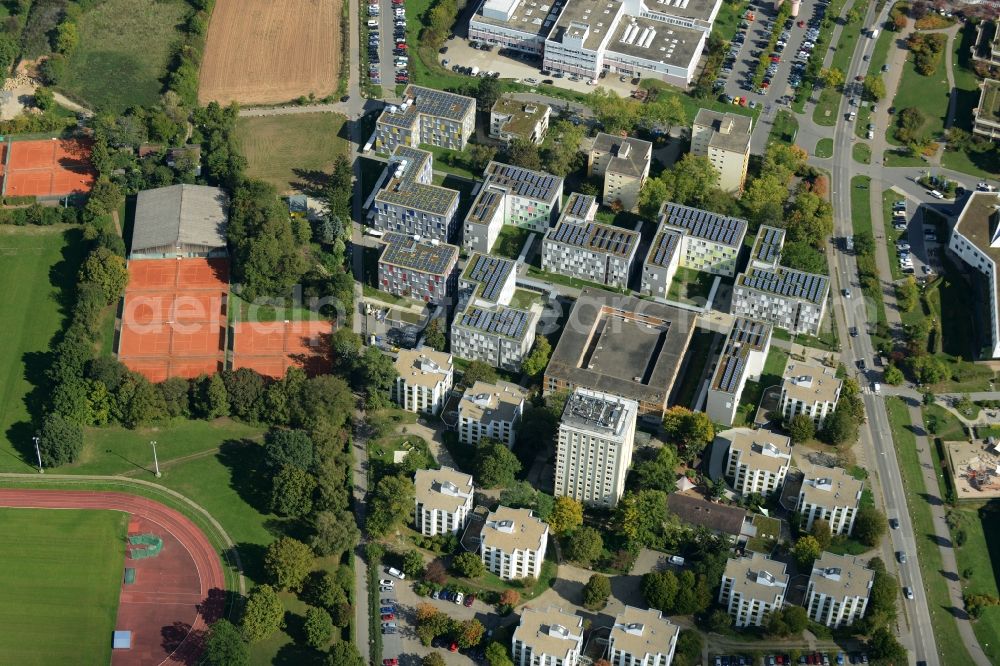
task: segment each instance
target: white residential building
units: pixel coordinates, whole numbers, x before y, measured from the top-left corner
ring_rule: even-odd
[[[580,662],[580,657],[583,646],[583,618],[555,607],[550,606],[544,609],[524,608],[518,625],[513,634],[512,641],[513,662],[517,666],[577,666]]]
[[[784,603],[784,597],[789,579],[784,563],[772,560],[761,554],[750,551],[750,556],[728,560],[722,579],[719,597],[720,604],[725,606],[736,627],[761,626],[765,616],[771,611],[781,609]]]
[[[630,211],[636,209],[641,188],[648,176],[652,155],[652,146],[650,142],[630,137],[623,137],[600,132],[596,137],[588,156],[588,177],[600,177],[604,178],[602,202],[608,206],[619,206],[624,210]]]
[[[548,129],[551,110],[548,105],[536,102],[525,102],[506,97],[502,97],[495,102],[491,110],[489,137],[508,143],[516,139],[521,139],[536,145],[541,144]]]
[[[809,619],[834,629],[851,625],[863,618],[867,608],[870,593],[874,578],[874,571],[866,567],[855,557],[823,552],[813,565],[806,592],[805,606]]]
[[[624,490],[625,479],[631,463],[638,410],[637,401],[578,387],[567,399],[559,427],[554,492],[556,496],[568,496],[581,502],[612,506],[616,505]]]
[[[766,430],[752,430],[748,428],[737,428],[722,432],[717,437],[715,446],[728,444],[728,451],[726,457],[726,476],[732,483],[736,491],[744,495],[758,493],[766,497],[780,491],[791,462],[791,446],[789,438]]]
[[[402,409],[412,412],[438,414],[444,406],[447,394],[452,388],[454,379],[452,355],[427,348],[412,350],[400,349],[395,364],[398,375],[393,387],[392,398]]]
[[[863,491],[863,482],[850,475],[840,467],[828,468],[805,463],[800,466],[804,475],[795,510],[802,515],[801,530],[810,531],[816,518],[826,520],[830,525],[832,535],[851,534]]]
[[[464,529],[473,506],[474,486],[472,477],[449,467],[443,467],[439,469],[427,469],[417,470],[414,478],[415,500],[415,529],[425,536],[435,536],[441,534],[457,534]]]
[[[542,270],[549,272],[565,275],[615,288],[627,288],[632,266],[641,237],[638,232],[592,221],[576,221],[565,216],[545,234],[542,246]]]
[[[998,277],[997,264],[1000,259],[1000,194],[992,192],[973,192],[966,201],[951,232],[948,248],[968,266],[985,276],[985,292],[983,300],[989,300],[984,306],[989,320],[985,323],[988,328],[983,334],[982,356],[992,358],[1000,358],[1000,315],[998,311]]]
[[[731,314],[770,322],[775,326],[796,334],[818,335],[824,318],[829,286],[829,277],[781,267],[773,269],[757,268],[751,263],[746,272],[738,275],[733,290]]]
[[[740,317],[735,317],[707,393],[705,411],[714,422],[732,425],[739,407],[739,401],[748,379],[756,380],[760,377],[769,351],[773,328],[770,324]]]
[[[501,441],[510,449],[515,442],[519,425],[528,391],[521,386],[503,381],[498,381],[494,384],[478,381],[465,390],[458,407],[458,433],[460,442],[474,446],[478,444],[482,438],[491,438]]]
[[[626,605],[623,611],[617,615],[609,636],[609,661],[612,666],[670,666],[673,659],[680,628],[672,623],[657,610],[653,609],[643,610]]]
[[[779,410],[786,423],[799,413],[811,417],[817,429],[821,426],[825,418],[833,413],[837,405],[844,382],[837,378],[835,369],[813,362],[802,362],[794,361],[786,366],[780,395]]]
[[[488,570],[504,580],[539,578],[546,551],[549,529],[547,524],[536,517],[527,509],[514,509],[501,506],[488,515],[481,532],[481,559]]]
[[[747,221],[740,218],[729,217],[712,212],[666,201],[661,207],[659,215],[660,228],[673,230],[682,233],[679,264],[682,267],[728,277],[734,276],[737,268],[737,262],[747,228]]]
[[[680,247],[683,241],[684,234],[678,231],[661,227],[658,231],[649,249],[643,265],[643,272],[640,292],[644,295],[667,299],[672,281],[680,262]]]
[[[752,124],[752,117],[731,113],[721,113],[703,108],[698,111],[693,122],[690,153],[695,156],[703,156],[707,157],[718,175],[718,185],[723,191],[731,193],[742,192],[746,178],[750,154],[750,143]]]

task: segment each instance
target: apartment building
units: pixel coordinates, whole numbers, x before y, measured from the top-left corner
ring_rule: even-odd
[[[703,108],[698,111],[693,122],[690,153],[695,156],[703,156],[707,158],[718,175],[718,186],[724,191],[731,193],[743,192],[749,162],[752,117],[730,113],[721,113]]]
[[[461,151],[466,147],[468,140],[475,128],[476,102],[474,98],[408,84],[403,94],[402,103],[386,105],[376,123],[376,146],[379,151],[392,154],[399,145],[415,147],[424,144]]]
[[[527,509],[516,509],[500,506],[496,511],[489,513],[481,532],[481,558],[487,569],[504,580],[509,580],[539,577],[546,552],[549,529],[547,524],[536,517]]]
[[[750,556],[728,560],[722,579],[719,596],[720,605],[725,606],[736,627],[761,626],[765,616],[771,611],[781,609],[784,603],[784,597],[789,579],[785,564],[768,558],[750,550]]]
[[[457,191],[432,184],[432,153],[403,145],[396,148],[385,169],[368,207],[368,221],[375,228],[385,232],[396,232],[409,235],[419,235],[422,239],[446,242],[453,236],[458,224],[457,217],[459,198]]]
[[[624,210],[631,211],[637,208],[640,190],[648,175],[651,162],[652,146],[650,142],[630,137],[624,137],[600,132],[596,137],[588,156],[588,177],[600,177],[604,179],[602,200],[605,205],[613,207],[619,206]]]
[[[458,430],[459,442],[475,447],[484,437],[500,441],[510,449],[515,442],[528,391],[521,386],[501,380],[491,384],[481,381],[477,381],[463,393],[458,409]]]
[[[426,536],[434,536],[442,534],[457,534],[466,527],[469,515],[473,507],[474,486],[473,477],[449,467],[443,467],[439,469],[428,469],[416,470],[414,478],[415,500],[415,530]]]
[[[802,414],[811,417],[816,427],[820,427],[826,417],[832,414],[838,402],[843,384],[842,380],[837,378],[835,369],[810,361],[793,361],[786,366],[782,384],[779,408],[783,419],[787,422],[797,415]]]
[[[801,528],[806,531],[811,530],[813,522],[817,519],[823,519],[829,522],[832,534],[837,535],[851,533],[863,490],[863,482],[848,474],[844,469],[836,467],[820,467],[807,462],[799,465],[804,475],[795,510],[802,515]]]
[[[491,109],[489,136],[505,143],[518,139],[537,145],[541,144],[548,129],[551,110],[548,105],[537,102],[523,102],[507,97],[501,97],[496,101]]]
[[[638,410],[638,402],[616,396],[578,387],[567,399],[558,431],[554,495],[568,496],[581,502],[609,507],[616,505],[624,491],[625,478],[631,463]]]
[[[382,240],[385,245],[378,263],[378,284],[381,289],[393,295],[428,302],[441,302],[456,292],[459,247],[433,241],[417,240],[413,237],[393,232],[385,234]]]
[[[513,661],[516,666],[577,666],[580,662],[580,657],[583,646],[583,618],[555,607],[550,606],[544,609],[524,607],[517,627],[512,635],[512,649]]]
[[[448,393],[452,388],[454,380],[453,359],[451,355],[428,348],[421,348],[414,350],[401,349],[398,353],[395,364],[398,375],[393,386],[392,395],[393,401],[405,410],[417,413],[425,413],[438,414],[443,407]]]
[[[663,299],[667,299],[672,281],[680,261],[680,247],[683,237],[683,233],[670,229],[661,228],[657,232],[644,260],[640,294],[647,296],[651,296]]]
[[[807,587],[805,606],[809,619],[834,629],[851,625],[864,617],[874,579],[874,571],[863,565],[856,557],[823,552],[814,563]]]
[[[466,303],[473,303],[480,306],[501,305],[508,305],[514,296],[516,290],[517,262],[506,258],[475,252],[469,259],[458,281],[458,309],[462,309]]]
[[[974,192],[967,199],[950,234],[948,249],[968,266],[984,276],[984,300],[988,301],[986,308],[988,315],[988,331],[984,331],[982,337],[985,341],[981,351],[982,356],[990,358],[1000,358],[1000,314],[998,310],[998,276],[997,265],[1000,260],[1000,195],[992,192]]]
[[[565,275],[615,288],[626,288],[640,240],[640,233],[592,221],[577,222],[564,218],[545,234],[542,247],[542,269],[549,272]]]
[[[786,235],[785,230],[767,225],[760,225],[751,250],[749,262],[749,267],[765,270],[778,270]]]
[[[736,491],[744,495],[758,493],[765,497],[780,491],[791,462],[791,444],[788,437],[765,430],[752,430],[748,428],[738,428],[724,431],[717,436],[715,445],[727,447],[725,475]]]
[[[661,207],[659,214],[660,229],[671,229],[684,235],[681,240],[679,266],[731,278],[736,273],[739,254],[747,228],[747,221],[739,218],[724,216],[711,212],[666,201]]]
[[[680,629],[658,610],[652,609],[643,610],[626,605],[623,611],[617,615],[609,636],[608,651],[608,660],[612,666],[671,666]]]
[[[748,379],[758,380],[761,374],[769,351],[773,329],[771,324],[740,317],[736,317],[726,339],[706,397],[705,411],[714,422],[732,425],[739,407],[739,400]]]
[[[563,178],[494,161],[489,163],[484,172],[484,181],[475,198],[463,224],[463,245],[467,250],[486,253],[490,252],[503,226],[511,225],[543,234],[560,211],[563,193]]]
[[[973,111],[973,133],[994,141],[1000,137],[1000,81],[992,79],[983,79],[979,84],[980,91],[979,103]]]
[[[512,372],[519,372],[524,359],[528,356],[535,340],[535,333],[541,310],[540,305],[527,310],[506,306],[485,307],[471,304],[455,316],[451,328],[451,338],[452,350],[455,355],[466,360],[479,360],[492,366]]]
[[[821,329],[829,293],[829,277],[782,267],[771,269],[756,268],[751,265],[746,272],[738,275],[733,290],[731,313],[735,315],[770,322],[776,327],[798,334],[818,335]]]
[[[975,24],[976,36],[975,43],[971,50],[973,60],[984,62],[992,66],[1000,66],[1000,33],[997,29],[997,21],[982,20]]]

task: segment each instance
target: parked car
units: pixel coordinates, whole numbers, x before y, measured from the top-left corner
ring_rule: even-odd
[[[471,607],[477,596],[473,594],[469,594],[465,599],[464,604],[465,607]]]
[[[383,623],[389,623],[395,620],[395,616],[394,613],[385,613],[380,616]]]

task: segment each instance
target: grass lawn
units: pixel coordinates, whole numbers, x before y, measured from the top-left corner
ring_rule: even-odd
[[[281,193],[296,191],[310,193],[322,187],[336,157],[348,151],[346,118],[338,114],[328,113],[309,113],[258,117],[240,117],[237,127],[237,137],[248,162],[247,175],[271,183]]]
[[[524,289],[516,289],[510,303],[511,307],[526,309],[528,309],[535,303],[541,302],[542,296],[537,292]]]
[[[867,135],[867,128],[871,121],[871,111],[869,106],[865,105],[857,109],[857,117],[854,126],[855,135],[860,139],[865,139]]]
[[[869,144],[865,143],[855,143],[852,149],[852,156],[855,161],[864,164],[871,164],[871,157],[872,153]]]
[[[898,38],[898,34],[891,30],[884,29],[884,25],[872,51],[868,72],[880,73],[883,65],[887,63],[890,49]]]
[[[927,162],[921,157],[902,154],[893,149],[887,149],[883,155],[883,164],[887,167],[927,167]],[[887,132],[887,137],[891,136],[891,132]]]
[[[699,305],[704,305],[715,281],[716,276],[710,273],[678,266],[668,292],[667,299],[691,303]]]
[[[863,19],[854,22],[850,22],[843,26],[837,44],[833,49],[834,53],[831,63],[831,67],[839,69],[846,74],[849,68],[850,60],[864,25]],[[861,0],[857,0],[851,5],[852,10],[855,6],[863,12],[866,3]],[[837,16],[828,12],[828,16]]]
[[[163,0],[156,2],[145,0],[106,0],[85,11],[78,23],[79,43],[69,60],[65,78],[59,88],[93,108],[116,113],[134,105],[149,106],[158,100],[173,47],[180,34],[175,28],[190,10],[190,5],[182,0]]]
[[[944,441],[965,440],[967,436],[960,421],[952,412],[937,404],[923,406],[924,421],[928,431],[938,438]]]
[[[589,287],[613,292],[622,290],[615,287],[594,282],[579,279],[559,274],[548,272],[532,266],[528,266],[528,276],[543,281],[560,284],[578,289],[583,289]]]
[[[829,158],[833,156],[834,149],[833,144],[833,138],[823,138],[817,143],[815,151],[816,157],[823,158]]]
[[[777,112],[772,128],[769,139],[770,142],[777,141],[790,144],[794,143],[798,130],[798,122],[794,115],[787,110],[783,109]]]
[[[950,611],[952,606],[945,579],[941,574],[943,567],[925,487],[907,406],[899,398],[890,397],[885,400],[894,442],[915,535],[924,588],[915,592],[927,595],[928,604],[935,617],[933,624],[938,651],[943,663],[972,663]]]
[[[464,151],[458,151],[428,144],[420,144],[420,148],[432,153],[433,169],[437,172],[443,172],[474,180],[481,177],[482,173],[477,173],[469,161],[469,153],[468,148]]]
[[[248,321],[261,322],[319,320],[325,318],[321,314],[301,305],[278,305],[259,303],[249,303],[236,294],[230,294],[228,311],[230,321]]]
[[[841,93],[832,88],[826,87],[820,91],[819,99],[814,110],[813,117],[814,122],[821,126],[835,126],[839,117],[837,112],[841,99]]]
[[[937,137],[942,134],[949,101],[948,95],[950,91],[944,66],[944,53],[941,52],[935,73],[930,76],[924,76],[917,72],[912,58],[907,58],[893,104],[899,110],[914,106],[923,112],[926,120],[917,134],[930,137]],[[890,130],[887,134],[887,141],[894,145],[900,145]]]
[[[972,118],[972,110],[977,106],[979,99],[978,78],[971,67],[970,56],[970,49],[975,39],[975,29],[970,25],[959,32],[958,39],[953,40],[953,75],[955,82],[956,105],[954,121],[955,126],[971,132]],[[975,153],[967,151],[946,151],[942,156],[942,166],[982,178],[997,178],[1000,173],[1000,157],[995,149],[981,153]]]
[[[750,425],[754,417],[764,390],[781,383],[787,361],[789,356],[788,352],[773,344],[765,361],[764,369],[758,382],[747,381],[740,399],[740,405],[734,427]]]
[[[851,181],[851,213],[853,230],[855,234],[865,232],[874,236],[873,224],[871,216],[870,197],[870,191],[871,179],[866,176],[854,176]],[[881,294],[866,294],[876,305],[876,316],[879,323],[886,324],[887,320],[884,302],[880,295]]]
[[[520,255],[525,243],[532,232],[526,229],[512,225],[503,225],[499,233],[496,241],[490,253],[511,259],[517,259]]]
[[[961,517],[961,529],[966,533],[966,542],[955,550],[959,571],[971,574],[963,577],[963,589],[974,594],[998,595],[998,576],[1000,572],[1000,538],[995,527],[1000,519],[1000,502],[994,501],[980,505],[954,509]],[[979,619],[972,624],[979,643],[992,663],[1000,663],[1000,607],[987,607]]]
[[[712,26],[712,35],[727,41],[731,39],[736,31],[748,6],[748,2],[741,0],[738,2],[725,2],[721,4],[716,18]]]
[[[4,287],[0,292],[0,318],[5,324],[3,336],[4,343],[0,349],[0,471],[26,472],[34,464],[35,456],[31,440],[34,431],[32,416],[37,415],[45,372],[51,361],[48,352],[50,342],[61,327],[63,319],[62,302],[68,295],[63,291],[74,284],[85,250],[80,230],[49,227],[16,227],[0,226],[0,282]]]
[[[0,523],[8,537],[0,541],[0,589],[4,590],[0,608],[0,651],[5,662],[27,665],[36,664],[77,663],[84,654],[88,663],[111,663],[111,635],[114,630],[124,563],[127,514],[114,511],[24,509],[0,509]]]

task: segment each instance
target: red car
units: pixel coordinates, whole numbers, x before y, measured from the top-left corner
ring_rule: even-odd
[[[392,621],[395,619],[394,614],[392,613],[389,613],[381,615],[381,620],[385,622]]]
[[[771,62],[776,64],[781,62],[780,56],[774,55],[770,56],[770,58]]]
[[[449,651],[453,653],[457,652],[458,650],[458,646],[457,642],[452,642],[449,647]]]
[[[383,660],[383,666],[399,666],[399,662],[397,658],[387,658]]]
[[[463,604],[466,607],[471,607],[472,603],[475,601],[476,597],[474,594],[469,594],[469,595],[465,597]]]

